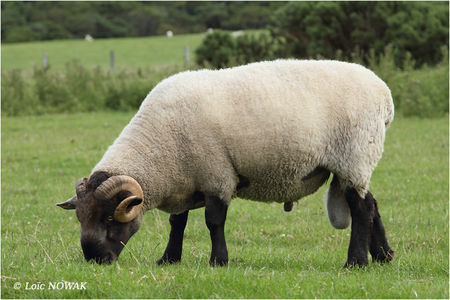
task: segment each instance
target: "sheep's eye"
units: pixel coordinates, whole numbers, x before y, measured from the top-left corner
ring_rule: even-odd
[[[109,222],[112,222],[113,220],[113,216],[109,216],[105,219]]]

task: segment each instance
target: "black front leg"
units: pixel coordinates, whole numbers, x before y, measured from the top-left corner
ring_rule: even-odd
[[[387,262],[391,261],[394,255],[394,251],[390,247],[387,240],[384,227],[378,209],[377,201],[369,191],[366,196],[372,199],[374,206],[374,210],[373,227],[369,249],[373,261],[383,262]]]
[[[181,261],[183,240],[184,232],[186,225],[188,217],[188,211],[184,211],[186,212],[177,215],[175,214],[171,214],[169,219],[171,226],[169,241],[163,255],[156,263],[160,265],[164,263],[169,263],[169,264]]]
[[[350,209],[352,219],[351,230],[351,237],[348,252],[348,259],[344,266],[344,267],[363,266],[368,264],[368,259],[369,243],[371,239],[373,225],[374,211],[373,198],[367,197],[361,198],[354,188],[348,188],[345,192],[345,197]]]
[[[227,265],[228,261],[228,255],[226,243],[224,233],[224,228],[226,217],[228,207],[224,200],[217,197],[207,196],[205,203],[205,216],[206,224],[209,230],[212,244],[212,249],[211,253],[210,264],[214,266],[222,266]]]

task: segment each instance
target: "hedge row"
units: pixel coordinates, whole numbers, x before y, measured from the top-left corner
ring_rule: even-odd
[[[106,71],[99,68],[89,69],[74,61],[66,65],[65,70],[60,72],[36,68],[31,75],[19,70],[14,70],[2,73],[1,87],[2,91],[2,114],[10,116],[51,113],[110,110],[136,110],[146,95],[158,82],[172,74],[182,70],[182,67],[170,67],[132,71],[124,70],[117,72]],[[378,56],[373,52],[368,56],[368,61],[366,65],[385,81],[391,89],[396,108],[396,115],[426,117],[438,117],[448,114],[449,108],[449,75],[448,52],[447,48],[442,49],[442,61],[433,67],[425,65],[418,69],[414,69],[415,61],[408,54],[402,62],[403,68],[398,68],[395,63],[394,51],[389,46],[382,55]],[[363,63],[362,59],[355,54],[353,61]]]
[[[176,66],[143,70],[139,69],[135,71],[125,70],[114,72],[107,71],[100,68],[88,69],[76,61],[66,64],[65,70],[61,72],[35,68],[31,75],[21,70],[3,71],[1,85],[2,93],[2,114],[13,116],[20,115],[79,112],[109,110],[136,110],[149,91],[161,80],[171,74],[181,70],[181,68]]]

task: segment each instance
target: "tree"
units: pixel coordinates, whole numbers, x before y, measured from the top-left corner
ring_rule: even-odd
[[[146,7],[135,9],[128,13],[127,18],[133,29],[133,35],[138,36],[145,36],[154,35],[160,33],[162,14],[155,9],[147,5]]]
[[[419,65],[425,62],[430,63],[437,63],[441,58],[440,46],[448,44],[448,3],[438,2],[419,2],[415,3],[393,2],[292,2],[279,9],[274,16],[274,24],[271,28],[271,32],[274,38],[284,45],[284,55],[299,57],[321,57],[334,58],[338,50],[344,58],[351,58],[355,51],[361,52],[363,56],[368,54],[372,48],[377,55],[384,52],[385,47],[390,44],[396,51],[395,55],[397,63],[403,62],[406,52],[410,52]]]
[[[196,56],[196,60],[199,65],[203,65],[207,63],[217,68],[223,68],[229,66],[230,60],[234,56],[235,48],[235,43],[233,39],[230,34],[224,32],[216,31],[212,34],[207,35],[200,46],[195,50]]]

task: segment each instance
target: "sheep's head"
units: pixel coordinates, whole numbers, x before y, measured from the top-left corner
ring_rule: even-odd
[[[137,181],[131,177],[125,175],[111,176],[104,172],[96,172],[89,179],[85,178],[79,179],[76,185],[76,195],[70,199],[57,205],[64,209],[75,209],[77,218],[81,224],[81,245],[86,261],[93,260],[98,263],[110,263],[117,259],[124,246],[130,238],[140,227],[143,211],[143,192],[141,187]]]

